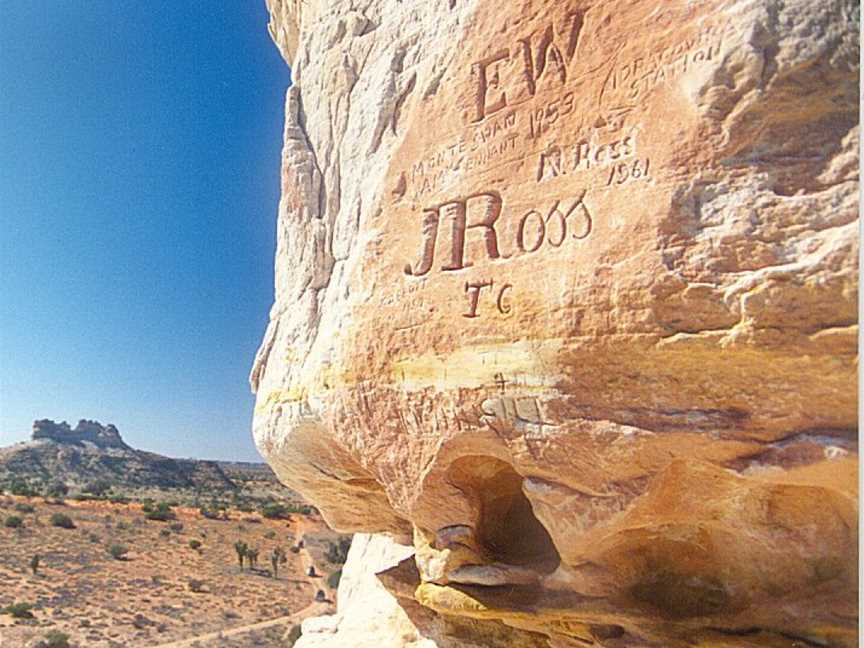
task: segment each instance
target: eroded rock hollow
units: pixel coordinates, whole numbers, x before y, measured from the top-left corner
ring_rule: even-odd
[[[351,550],[337,618],[310,621],[298,646],[857,646],[857,366],[859,7],[853,0],[546,0],[268,0],[271,33],[294,75],[286,100],[274,307],[250,379],[256,395],[255,442],[282,480],[312,501],[336,530],[362,533]]]

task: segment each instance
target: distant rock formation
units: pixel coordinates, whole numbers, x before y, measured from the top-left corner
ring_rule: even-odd
[[[58,424],[48,419],[34,421],[31,441],[0,449],[0,481],[8,481],[16,477],[44,482],[60,480],[71,486],[103,481],[119,488],[188,488],[206,490],[235,490],[237,486],[216,461],[188,459],[176,459],[132,448],[124,442],[117,428],[111,424],[104,426],[96,421],[81,419],[74,429],[65,421]]]
[[[122,439],[118,430],[112,423],[104,427],[96,421],[81,419],[73,430],[65,420],[58,424],[48,419],[33,421],[32,440],[48,439],[61,443],[79,443],[88,442],[103,448],[111,447],[128,449],[129,447]]]
[[[257,399],[252,430],[259,448],[282,480],[308,498],[337,530],[390,535],[389,542],[367,539],[351,548],[341,614],[300,638],[297,648],[350,646],[759,647],[857,645],[859,122],[860,7],[856,0],[268,0],[271,33],[292,71],[285,103],[274,305],[249,378]],[[350,569],[364,548],[388,569],[375,589],[369,571]],[[405,631],[384,641],[380,615]],[[367,607],[386,599],[391,605],[374,616]]]

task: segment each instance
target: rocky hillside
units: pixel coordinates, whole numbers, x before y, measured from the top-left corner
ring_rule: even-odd
[[[175,459],[153,453],[135,449],[125,443],[114,425],[103,426],[95,421],[82,420],[73,428],[66,422],[58,423],[48,420],[34,421],[31,441],[0,449],[0,483],[19,479],[45,483],[60,481],[71,487],[82,487],[99,482],[104,482],[116,488],[183,488],[224,491],[236,489],[236,485],[227,475],[217,462],[186,459]]]
[[[306,496],[338,530],[370,533],[351,547],[337,618],[307,623],[297,648],[526,646],[631,648],[857,646],[859,115],[859,2],[849,0],[268,0],[271,35],[291,69],[293,84],[286,92],[273,307],[250,377],[257,399],[253,427],[258,447],[282,480]]]

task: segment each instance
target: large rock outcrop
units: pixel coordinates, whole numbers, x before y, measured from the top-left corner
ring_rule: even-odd
[[[31,441],[0,448],[0,483],[20,481],[37,481],[44,485],[59,481],[75,488],[90,488],[99,483],[121,488],[192,488],[205,491],[236,490],[237,486],[216,461],[189,459],[175,459],[134,448],[125,443],[118,429],[113,424],[103,425],[96,421],[81,419],[74,429],[65,421],[57,423],[49,419],[34,420]]]
[[[858,43],[859,7],[853,0],[552,1],[514,0],[269,0],[271,34],[292,69],[294,84],[287,92],[277,244],[275,304],[250,377],[257,399],[253,428],[258,447],[282,479],[315,504],[335,529],[383,534],[413,550],[413,557],[379,575],[417,631],[404,640],[450,645],[601,646],[856,646],[857,538]],[[336,629],[328,641],[320,632],[316,645],[341,646]]]

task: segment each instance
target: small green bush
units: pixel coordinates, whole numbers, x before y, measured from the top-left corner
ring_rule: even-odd
[[[60,498],[67,496],[69,492],[69,489],[67,485],[61,481],[52,481],[46,488],[44,494],[49,497]]]
[[[105,479],[99,479],[86,483],[82,490],[84,493],[98,497],[104,496],[111,488],[111,483]]]
[[[219,519],[219,513],[215,510],[202,505],[199,509],[199,514],[203,517],[209,519]]]
[[[124,560],[128,553],[128,549],[126,546],[119,544],[112,544],[108,550],[110,555],[116,560]]]
[[[202,545],[201,541],[200,541],[196,539],[191,539],[188,544],[191,549],[196,550],[200,549]]]
[[[5,520],[5,526],[9,528],[19,528],[23,527],[24,520],[21,516],[15,515],[9,515]]]
[[[151,508],[145,512],[145,519],[159,521],[168,521],[176,519],[176,513],[172,510],[171,505],[165,502],[160,502],[155,508]]]
[[[74,529],[75,525],[71,517],[65,514],[61,513],[53,513],[50,519],[50,524],[55,527],[63,528],[68,529]]]
[[[5,614],[10,614],[13,618],[20,619],[28,619],[33,618],[32,610],[34,605],[24,602],[16,602],[0,610]]]
[[[272,502],[264,505],[261,510],[262,515],[266,518],[271,519],[280,519],[286,517],[289,513],[288,509],[284,504]]]
[[[17,478],[13,479],[9,487],[11,494],[21,496],[33,496],[38,494],[35,488],[30,486],[30,484],[24,480]]]
[[[54,630],[47,633],[44,639],[38,644],[39,648],[69,648],[69,636],[64,633]]]
[[[20,513],[26,514],[30,514],[35,512],[35,507],[27,503],[20,502],[15,505],[15,510]]]

